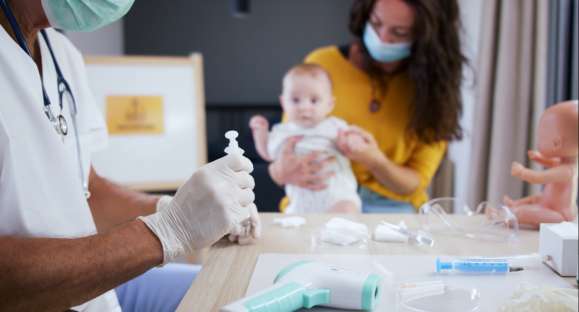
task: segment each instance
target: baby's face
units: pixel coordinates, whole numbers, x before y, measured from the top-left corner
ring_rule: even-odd
[[[294,74],[286,78],[284,82],[284,89],[280,99],[285,113],[289,121],[304,127],[313,127],[326,118],[333,108],[334,104],[334,100],[331,91],[331,85],[327,77],[318,73],[314,75],[308,74]]]

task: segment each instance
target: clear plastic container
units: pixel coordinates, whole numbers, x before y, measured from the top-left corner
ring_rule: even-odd
[[[423,229],[435,234],[446,234],[454,236],[459,235],[470,239],[490,241],[498,241],[502,242],[512,240],[516,240],[519,229],[519,224],[516,217],[509,208],[503,205],[494,205],[488,202],[484,202],[480,204],[474,209],[454,198],[439,198],[431,200],[420,207],[420,211],[419,220]],[[448,211],[454,211],[459,218],[448,218]]]
[[[433,247],[435,242],[431,234],[423,230],[410,230],[407,226],[403,220],[398,224],[394,224],[384,221],[382,221],[376,228],[374,235],[374,239],[378,241],[388,241],[388,239],[408,243],[412,245]],[[393,235],[396,238],[392,238]],[[389,237],[385,237],[388,235]]]
[[[480,311],[480,292],[475,288],[468,289],[451,287],[447,286],[441,281],[425,281],[421,282],[404,283],[399,286],[397,293],[397,312],[441,312],[456,311],[467,312]]]

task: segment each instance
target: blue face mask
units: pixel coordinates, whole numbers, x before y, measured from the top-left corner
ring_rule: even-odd
[[[42,0],[41,2],[48,20],[53,27],[69,31],[92,31],[107,25],[119,19],[125,15],[134,3],[134,0]]]
[[[370,23],[367,23],[364,30],[363,41],[369,53],[374,60],[385,63],[398,61],[408,57],[411,53],[411,48],[412,44],[407,42],[403,43],[394,43],[396,44],[382,42]]]

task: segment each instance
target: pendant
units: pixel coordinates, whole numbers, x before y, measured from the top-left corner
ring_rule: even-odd
[[[370,112],[375,113],[380,109],[380,102],[378,100],[374,99],[373,98],[370,102],[370,107],[369,105]]]
[[[62,135],[65,136],[68,134],[68,125],[66,120],[62,114],[60,114],[57,118],[58,125],[57,126],[57,132]]]

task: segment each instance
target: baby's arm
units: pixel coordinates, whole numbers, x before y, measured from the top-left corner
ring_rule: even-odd
[[[534,184],[542,184],[558,182],[563,182],[571,180],[573,178],[574,170],[573,166],[569,165],[562,165],[550,168],[543,171],[537,171],[526,168],[519,163],[513,162],[511,172],[512,176],[517,177],[527,182]]]
[[[273,161],[267,150],[268,140],[269,132],[268,134],[269,125],[268,121],[262,115],[256,115],[251,118],[249,125],[252,131],[252,135],[254,140],[257,153],[266,161]]]

